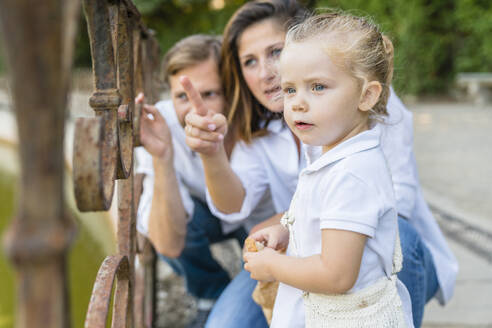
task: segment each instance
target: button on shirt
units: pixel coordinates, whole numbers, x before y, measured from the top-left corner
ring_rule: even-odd
[[[377,126],[372,129],[361,133],[345,141],[324,154],[303,170],[300,174],[296,193],[288,213],[296,219],[293,225],[294,236],[297,252],[291,240],[287,250],[287,255],[305,257],[321,253],[321,229],[349,230],[368,236],[363,254],[358,279],[349,294],[373,284],[381,278],[392,274],[393,255],[397,229],[397,221],[396,202],[393,189],[393,185],[386,160],[380,147],[380,128]],[[277,295],[271,327],[302,327],[304,323],[304,312],[302,300],[302,291],[281,283]],[[402,283],[398,288],[405,308],[407,317],[411,318],[411,305],[409,295]],[[411,327],[411,321],[406,323]]]

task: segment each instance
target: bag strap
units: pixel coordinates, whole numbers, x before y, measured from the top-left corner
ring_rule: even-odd
[[[297,189],[291,201],[290,207],[287,212],[285,212],[280,221],[281,224],[289,230],[289,244],[292,243],[294,255],[299,258],[299,248],[294,233],[293,225],[295,221],[295,217],[292,215],[293,209],[296,205],[297,201]],[[391,276],[395,276],[402,269],[403,257],[401,249],[400,237],[399,232],[398,223],[397,221],[396,228],[396,235],[393,255],[392,264],[392,271]]]
[[[293,208],[297,202],[296,203],[297,197],[297,188],[296,190],[291,201],[291,203],[288,210],[284,213],[280,221],[281,224],[289,230],[289,244],[293,246],[293,250],[294,254],[296,257],[300,257],[296,239],[294,236],[294,232],[293,225],[295,221],[295,217],[292,214]]]
[[[403,260],[403,256],[401,248],[400,236],[399,234],[398,219],[397,217],[396,230],[396,234],[394,250],[393,254],[393,258],[392,275],[396,275],[397,273],[401,271],[402,267]]]

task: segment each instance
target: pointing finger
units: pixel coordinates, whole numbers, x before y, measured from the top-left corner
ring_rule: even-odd
[[[203,116],[207,115],[208,110],[206,108],[201,96],[197,90],[196,90],[191,82],[187,76],[181,76],[179,80],[185,91],[187,95],[189,100],[196,111],[199,115]]]

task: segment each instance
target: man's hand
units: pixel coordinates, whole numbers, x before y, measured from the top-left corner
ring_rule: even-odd
[[[227,121],[224,115],[215,112],[206,108],[205,104],[199,93],[194,87],[188,77],[182,76],[180,81],[193,108],[185,117],[186,127],[185,125],[186,138],[186,142],[191,149],[204,155],[214,155],[223,145],[224,137],[227,131]]]
[[[155,106],[149,105],[144,103],[144,97],[143,93],[140,93],[134,102],[143,104],[142,107],[142,111],[140,129],[140,139],[143,146],[152,156],[161,160],[172,162],[173,154],[172,137],[168,126],[165,120]],[[151,117],[148,117],[150,113]]]

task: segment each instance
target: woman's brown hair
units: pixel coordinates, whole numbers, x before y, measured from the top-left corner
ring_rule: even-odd
[[[267,126],[272,119],[282,118],[281,114],[271,112],[258,102],[249,89],[242,75],[238,52],[238,39],[247,28],[254,24],[267,19],[275,19],[286,32],[289,27],[302,21],[306,15],[306,10],[295,0],[260,0],[246,3],[231,17],[225,29],[221,53],[222,60],[221,65],[221,75],[224,87],[224,93],[227,105],[227,114],[229,125],[229,130],[235,140],[242,140],[249,143],[253,137],[265,135]]]

